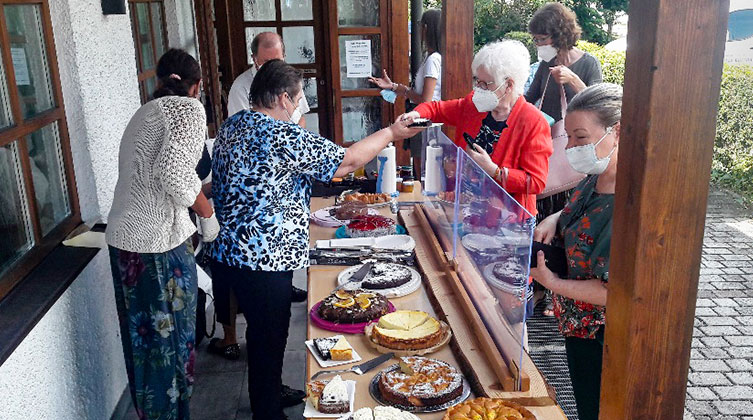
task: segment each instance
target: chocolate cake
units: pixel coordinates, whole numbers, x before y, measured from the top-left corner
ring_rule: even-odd
[[[412,272],[406,267],[398,264],[390,263],[376,263],[366,277],[361,283],[361,287],[368,289],[375,289],[377,290],[397,287],[407,283],[412,279]]]
[[[331,348],[335,346],[340,337],[336,336],[335,337],[319,338],[314,338],[313,341],[314,347],[317,352],[323,360],[330,360],[331,356],[330,352]]]
[[[412,406],[419,407],[439,405],[449,402],[457,398],[462,394],[463,380],[462,374],[455,368],[444,362],[439,360],[416,356],[400,357],[399,368],[382,372],[379,379],[378,385],[382,398],[389,403],[408,407]]]
[[[522,286],[526,284],[526,279],[524,274],[526,270],[524,268],[516,259],[512,258],[505,261],[494,264],[492,272],[497,279],[503,282],[516,286]]]
[[[368,214],[368,209],[366,204],[362,202],[358,201],[348,201],[339,206],[335,208],[330,210],[330,215],[339,220],[350,220],[356,218],[360,216],[364,216]]]
[[[318,310],[318,315],[323,319],[334,323],[351,324],[366,322],[376,319],[389,312],[389,306],[388,301],[383,295],[366,291],[362,289],[357,289],[351,291],[339,290],[331,294],[323,300]]]

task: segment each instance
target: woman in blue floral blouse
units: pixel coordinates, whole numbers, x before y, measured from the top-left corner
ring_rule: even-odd
[[[280,60],[270,60],[261,67],[251,86],[250,97],[254,109],[239,112],[227,119],[220,129],[214,145],[212,185],[215,208],[220,225],[220,234],[212,246],[212,276],[221,276],[232,286],[248,324],[247,332],[249,375],[249,395],[254,418],[269,420],[284,419],[283,406],[301,403],[305,394],[282,386],[281,378],[283,357],[288,333],[293,271],[308,267],[309,227],[309,211],[311,187],[314,180],[326,182],[355,170],[374,158],[389,142],[418,134],[421,129],[407,128],[411,120],[399,121],[357,142],[346,149],[297,125],[301,115],[298,105],[303,93],[301,72]]]
[[[588,87],[572,99],[568,107],[565,125],[569,138],[566,150],[568,161],[574,169],[588,175],[574,190],[564,209],[544,219],[535,230],[534,240],[550,244],[553,240],[564,246],[568,262],[568,274],[566,279],[560,278],[546,267],[543,251],[537,254],[537,268],[531,269],[531,275],[554,294],[554,312],[559,322],[559,330],[565,337],[568,365],[573,385],[580,420],[598,420],[605,315],[615,186],[620,128],[622,90],[619,86],[605,83]]]

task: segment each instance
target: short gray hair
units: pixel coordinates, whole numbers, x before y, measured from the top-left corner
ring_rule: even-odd
[[[514,83],[514,94],[519,95],[523,95],[524,85],[530,73],[530,54],[528,50],[520,41],[512,40],[502,40],[485,45],[475,54],[472,64],[472,71],[475,76],[479,68],[482,67],[491,74],[493,75],[495,84],[499,86],[507,79],[512,79]]]
[[[604,127],[611,127],[620,121],[623,90],[621,86],[610,83],[600,83],[586,88],[575,96],[568,105],[567,112],[583,111],[592,112]]]

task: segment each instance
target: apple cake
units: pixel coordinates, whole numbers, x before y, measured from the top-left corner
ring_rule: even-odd
[[[436,345],[441,341],[443,334],[440,322],[423,311],[411,310],[400,310],[383,316],[372,330],[371,337],[375,343],[388,348],[398,350],[418,350],[430,348]]]
[[[378,385],[382,398],[389,403],[406,407],[420,407],[440,405],[451,401],[457,398],[462,394],[463,376],[458,370],[447,363],[439,360],[416,356],[400,357],[399,368],[382,372],[378,381]]]
[[[536,420],[536,417],[528,410],[516,403],[499,399],[481,397],[475,399],[466,401],[447,410],[443,420]]]

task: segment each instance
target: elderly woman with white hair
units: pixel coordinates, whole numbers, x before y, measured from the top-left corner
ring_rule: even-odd
[[[405,117],[424,117],[456,127],[455,144],[464,148],[474,161],[532,214],[536,215],[536,195],[544,189],[548,172],[548,160],[553,151],[549,126],[540,111],[523,97],[523,87],[528,76],[530,55],[525,46],[518,41],[504,40],[486,45],[476,54],[472,63],[474,82],[473,92],[461,99],[423,103]]]

